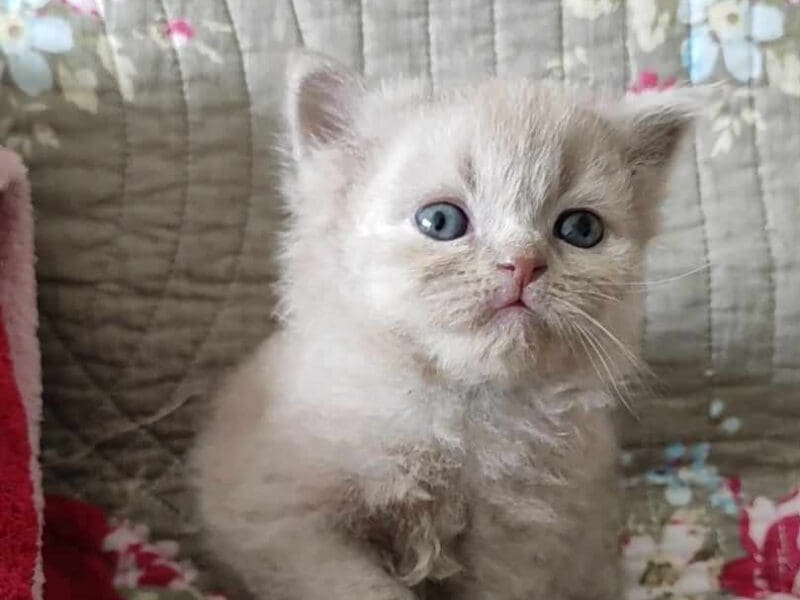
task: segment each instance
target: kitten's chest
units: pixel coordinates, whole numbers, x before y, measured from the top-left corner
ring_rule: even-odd
[[[541,488],[571,484],[580,485],[582,480],[602,476],[614,462],[616,443],[610,412],[604,407],[589,407],[573,400],[561,403],[516,403],[498,410],[486,402],[478,403],[465,420],[464,434],[467,456],[463,469],[468,479],[480,486],[510,484],[527,494]]]
[[[427,577],[445,578],[457,571],[458,567],[451,554],[456,538],[465,531],[468,521],[468,502],[462,481],[464,464],[464,456],[462,452],[436,444],[398,446],[388,450],[388,460],[392,465],[391,470],[381,478],[355,481],[345,490],[343,508],[340,514],[341,523],[351,535],[371,544],[382,558],[388,570],[410,585],[415,585]]]
[[[552,521],[553,510],[558,510],[606,472],[613,440],[607,415],[599,412],[559,413],[558,418],[532,410],[523,409],[502,413],[482,410],[463,414],[456,427],[453,421],[446,421],[448,440],[433,435],[385,449],[388,468],[379,477],[360,478],[348,489],[342,522],[351,534],[372,544],[383,558],[388,569],[411,583],[430,576],[444,577],[455,570],[458,541],[474,527],[484,528],[488,517],[495,523],[526,529]]]
[[[545,391],[503,392],[491,388],[474,390],[448,398],[440,398],[436,404],[416,416],[424,425],[418,428],[407,445],[416,452],[403,454],[404,469],[411,473],[419,474],[422,485],[427,487],[433,479],[441,483],[435,489],[457,485],[467,495],[471,485],[485,486],[525,482],[531,486],[590,478],[606,470],[615,461],[616,443],[611,416],[604,396],[590,392],[578,392],[564,386]]]

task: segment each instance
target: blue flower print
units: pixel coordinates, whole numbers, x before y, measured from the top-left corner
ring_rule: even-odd
[[[668,464],[672,464],[682,459],[686,451],[686,447],[681,443],[677,442],[668,445],[664,450],[664,456],[665,460]]]
[[[736,496],[729,488],[729,481],[720,475],[716,467],[706,463],[711,449],[709,443],[698,443],[687,447],[680,443],[673,443],[664,448],[664,463],[661,467],[647,471],[644,480],[650,485],[663,487],[665,498],[669,504],[676,506],[685,506],[691,502],[694,490],[703,489],[709,496],[709,501],[712,506],[728,513],[736,507]]]
[[[737,515],[739,512],[739,506],[736,495],[732,492],[728,485],[721,487],[711,495],[709,499],[711,506],[720,510],[729,515]]]
[[[784,13],[777,7],[761,2],[751,3],[747,0],[681,0],[678,10],[678,19],[691,27],[691,33],[681,46],[682,61],[692,82],[702,82],[710,77],[716,65],[720,52],[727,71],[738,81],[747,82],[759,79],[763,72],[763,56],[759,43],[777,40],[784,35]]]
[[[49,0],[0,0],[0,48],[6,57],[11,77],[19,88],[29,96],[36,96],[53,88],[53,76],[49,65],[42,53],[64,53],[73,48],[74,43],[72,30],[68,22],[61,18],[39,14],[37,11],[45,6]]]

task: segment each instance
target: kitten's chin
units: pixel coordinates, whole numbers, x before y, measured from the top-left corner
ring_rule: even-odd
[[[540,331],[539,317],[526,306],[510,306],[495,312],[483,326],[470,332],[443,332],[426,340],[428,348],[440,371],[452,380],[472,384],[481,384],[493,382],[505,385],[514,385],[544,380],[551,372],[550,366],[554,361],[549,355],[555,350],[546,341],[548,337]]]
[[[497,309],[492,312],[487,326],[497,328],[504,328],[512,326],[517,327],[531,327],[539,320],[535,312],[520,300]]]

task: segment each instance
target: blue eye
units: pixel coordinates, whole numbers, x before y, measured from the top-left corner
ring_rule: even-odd
[[[418,229],[427,236],[438,241],[450,241],[462,237],[467,232],[469,224],[468,218],[462,209],[448,202],[438,202],[423,207],[416,212],[415,219]]]
[[[555,225],[554,232],[557,237],[574,246],[581,248],[590,248],[597,245],[603,239],[604,231],[604,225],[600,218],[589,210],[574,210],[561,213]]]

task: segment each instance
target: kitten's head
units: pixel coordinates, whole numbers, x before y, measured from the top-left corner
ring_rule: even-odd
[[[610,105],[578,101],[561,92],[524,81],[493,81],[476,87],[433,93],[420,83],[402,82],[369,87],[339,64],[305,52],[290,60],[288,114],[292,161],[286,187],[292,219],[285,246],[283,302],[287,318],[319,326],[320,319],[347,320],[380,336],[409,343],[408,351],[458,380],[516,380],[595,371],[603,378],[616,377],[631,366],[639,322],[639,294],[629,293],[641,276],[644,246],[657,230],[658,209],[671,160],[691,118],[691,105],[679,94],[654,94]]]

